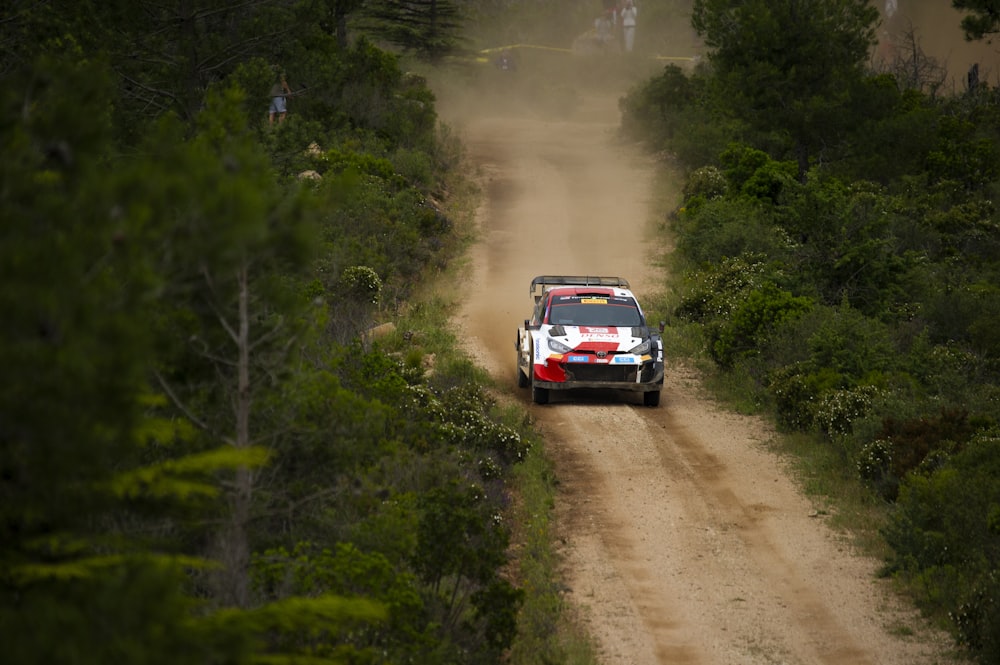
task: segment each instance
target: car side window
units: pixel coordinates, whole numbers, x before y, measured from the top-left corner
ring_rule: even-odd
[[[536,304],[533,314],[531,323],[534,325],[538,325],[542,324],[547,298],[542,297]]]

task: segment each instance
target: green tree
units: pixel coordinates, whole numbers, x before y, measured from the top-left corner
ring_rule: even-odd
[[[962,18],[961,25],[966,39],[970,41],[985,39],[989,40],[995,34],[1000,31],[1000,3],[996,0],[952,0],[952,6],[956,9],[969,13]]]
[[[323,12],[319,23],[324,32],[335,36],[338,44],[342,48],[347,48],[349,44],[348,39],[348,19],[365,5],[365,0],[324,0],[319,5],[319,11]]]
[[[170,122],[145,146],[163,168],[144,185],[151,223],[163,231],[163,271],[171,277],[161,298],[159,325],[153,328],[169,345],[156,375],[158,384],[197,429],[204,445],[227,444],[237,450],[249,450],[254,442],[274,438],[256,403],[281,385],[300,318],[301,297],[295,293],[293,275],[306,264],[313,241],[308,228],[308,205],[301,189],[280,189],[271,174],[268,160],[249,132],[245,117],[239,112],[241,96],[233,90],[209,96],[207,109],[198,117],[199,132],[192,141],[178,141],[182,127]],[[253,515],[254,472],[245,467],[236,470],[227,495],[228,508],[217,536],[218,554],[228,563],[221,571],[220,598],[225,605],[249,606],[248,568],[251,547],[246,529]]]
[[[457,50],[460,37],[460,31],[464,24],[464,15],[458,4],[447,0],[370,0],[365,6],[365,29],[372,34],[433,63],[440,62],[443,57]]]
[[[798,163],[800,179],[804,177],[818,151],[825,145],[834,143],[849,124],[850,96],[862,79],[870,48],[874,45],[878,11],[865,0],[694,0],[692,24],[711,49],[708,58],[715,71],[715,82],[720,103],[762,134],[777,138],[787,135],[791,151]]]
[[[206,503],[217,491],[212,474],[260,461],[259,451],[212,450],[194,458],[174,449],[152,463],[147,455],[152,440],[178,441],[189,431],[182,419],[163,419],[149,414],[156,400],[147,382],[148,364],[156,349],[148,328],[162,281],[147,243],[143,214],[129,214],[145,205],[131,178],[151,165],[143,157],[121,169],[108,159],[112,137],[106,100],[112,82],[106,70],[91,63],[71,65],[48,60],[10,77],[2,95],[0,139],[6,147],[0,198],[0,304],[6,313],[0,332],[0,358],[6,375],[0,393],[0,633],[9,660],[20,663],[101,662],[167,663],[191,659],[242,661],[249,652],[249,631],[211,630],[187,589],[187,573],[208,563],[152,535],[163,524],[208,512]]]

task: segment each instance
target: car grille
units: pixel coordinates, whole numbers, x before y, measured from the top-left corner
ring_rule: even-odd
[[[637,374],[641,368],[637,365],[605,365],[583,364],[565,365],[567,380],[574,381],[636,382]]]

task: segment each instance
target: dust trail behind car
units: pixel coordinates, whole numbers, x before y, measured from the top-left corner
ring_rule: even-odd
[[[453,119],[460,135],[466,137],[469,160],[478,165],[487,201],[478,218],[481,241],[474,250],[471,297],[464,320],[467,331],[493,348],[503,348],[509,352],[502,358],[483,358],[490,365],[499,362],[513,382],[515,377],[514,334],[533,304],[525,295],[525,286],[538,274],[610,274],[626,276],[638,294],[650,287],[650,269],[654,249],[646,233],[652,176],[651,159],[640,152],[620,145],[616,138],[615,96],[586,98],[568,118],[546,121],[529,114],[523,116],[495,115],[481,110],[470,117]],[[590,158],[580,159],[580,146],[586,146]]]
[[[912,665],[948,662],[926,638],[933,633],[874,576],[879,563],[854,554],[848,542],[832,530],[766,444],[771,430],[759,419],[724,412],[700,391],[697,373],[672,360],[668,346],[662,404],[654,409],[613,396],[596,395],[540,406],[516,388],[514,333],[532,309],[527,287],[537,275],[605,275],[625,277],[640,296],[663,278],[653,259],[659,249],[648,239],[655,167],[637,148],[616,143],[617,92],[581,97],[572,110],[553,117],[510,104],[492,110],[482,103],[473,115],[444,114],[465,138],[485,196],[478,218],[480,237],[470,254],[455,318],[465,350],[522,398],[540,432],[560,483],[555,508],[567,602],[577,609],[597,642],[604,665],[717,664],[763,665],[793,663]]]

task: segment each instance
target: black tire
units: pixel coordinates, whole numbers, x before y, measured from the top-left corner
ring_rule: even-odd
[[[521,338],[519,332],[515,347],[517,351],[516,365],[517,379],[517,384],[519,388],[525,388],[529,387],[530,383],[529,375],[522,371],[521,364]],[[529,370],[533,370],[530,361],[530,355],[529,358]]]
[[[542,405],[549,403],[549,389],[533,386],[532,391],[532,398],[534,403]]]
[[[645,406],[650,407],[655,407],[659,406],[660,402],[661,392],[658,390],[654,391],[648,391],[643,393],[643,402]]]

